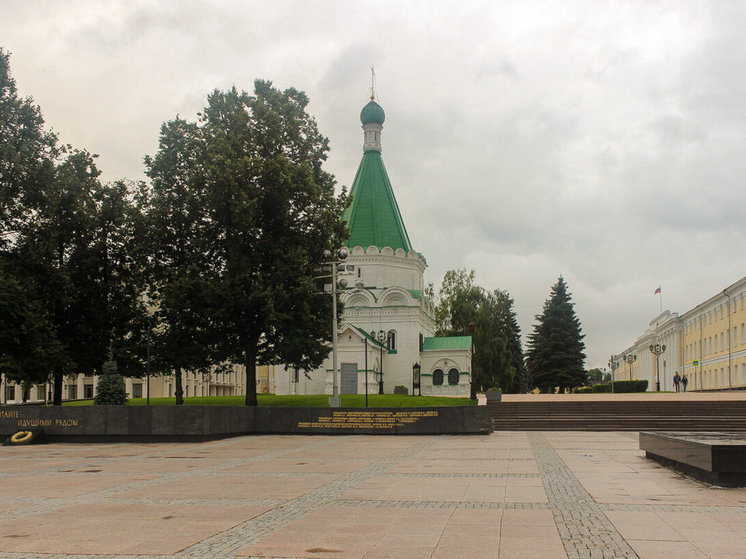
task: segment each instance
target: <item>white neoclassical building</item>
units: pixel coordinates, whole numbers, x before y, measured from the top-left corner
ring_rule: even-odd
[[[371,98],[360,114],[364,134],[363,155],[351,189],[352,202],[343,215],[352,232],[346,244],[350,253],[344,264],[347,283],[340,297],[344,305],[342,324],[338,337],[338,357],[341,393],[369,393],[392,393],[397,386],[404,386],[410,394],[414,392],[431,395],[467,396],[470,392],[472,341],[468,336],[443,338],[435,337],[434,303],[425,295],[423,274],[427,265],[424,256],[413,249],[398,206],[381,154],[381,134],[385,117],[382,107]],[[320,370],[306,372],[274,368],[275,392],[279,394],[331,394],[333,385],[331,355]]]
[[[659,381],[661,390],[672,390],[675,372],[688,377],[688,390],[704,391],[711,390],[746,389],[746,276],[681,315],[665,310],[651,320],[646,331],[628,348],[613,357],[617,365],[615,377],[619,380],[638,379],[648,379],[648,390],[655,390]],[[655,345],[666,348],[657,358],[650,348]]]

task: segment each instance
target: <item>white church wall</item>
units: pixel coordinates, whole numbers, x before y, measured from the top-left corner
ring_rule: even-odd
[[[357,266],[349,285],[353,286],[360,281],[366,287],[380,289],[395,286],[408,290],[422,290],[424,286],[423,273],[427,263],[422,256],[413,251],[406,253],[401,248],[394,252],[389,246],[381,250],[374,246],[370,246],[366,250],[362,247],[354,247],[345,264]]]

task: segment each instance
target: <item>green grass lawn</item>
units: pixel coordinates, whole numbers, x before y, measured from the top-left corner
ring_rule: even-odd
[[[426,396],[418,396],[386,394],[382,395],[368,395],[369,407],[385,408],[414,407],[424,407],[467,406],[476,405],[476,401],[468,398],[457,398]],[[293,407],[328,407],[328,395],[258,395],[258,406]],[[218,396],[213,397],[193,397],[184,399],[185,405],[200,405],[237,406],[244,405],[244,396]],[[365,395],[341,395],[341,401],[342,407],[365,407]],[[175,398],[150,398],[150,405],[175,405]],[[79,400],[63,404],[70,406],[85,406],[92,405],[92,400]],[[128,400],[128,405],[146,405],[146,399],[142,398]]]

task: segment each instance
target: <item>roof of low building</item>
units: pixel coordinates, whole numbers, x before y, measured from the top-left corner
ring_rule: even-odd
[[[472,336],[457,336],[455,337],[428,337],[424,338],[423,347],[423,351],[434,350],[471,350],[472,346]]]
[[[351,325],[353,329],[355,329],[358,333],[360,335],[365,338],[370,342],[375,345],[382,347],[386,346],[369,333],[357,326]]]

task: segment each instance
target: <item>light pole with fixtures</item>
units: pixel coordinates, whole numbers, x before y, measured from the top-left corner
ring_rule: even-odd
[[[618,359],[612,354],[608,363],[611,370],[611,392],[613,395],[614,391],[615,371],[619,365]]]
[[[329,400],[329,406],[337,408],[341,406],[339,391],[339,385],[337,373],[337,337],[338,333],[337,314],[337,294],[338,282],[337,277],[338,267],[348,256],[350,251],[345,247],[341,247],[336,254],[337,260],[332,259],[332,252],[326,249],[323,253],[323,257],[328,260],[324,264],[331,268],[331,278],[332,314],[332,377],[333,393]],[[347,280],[343,278],[339,280],[339,287],[345,288],[347,284]]]
[[[632,377],[632,365],[637,359],[637,355],[635,354],[627,354],[623,356],[623,360],[628,364],[629,368],[629,380],[633,380]]]
[[[364,356],[365,378],[365,407],[368,408],[368,351],[367,336],[363,335],[364,349]]]
[[[666,344],[661,345],[656,343],[649,346],[651,353],[655,355],[656,371],[656,391],[660,393],[659,361],[659,356],[666,351]]]

